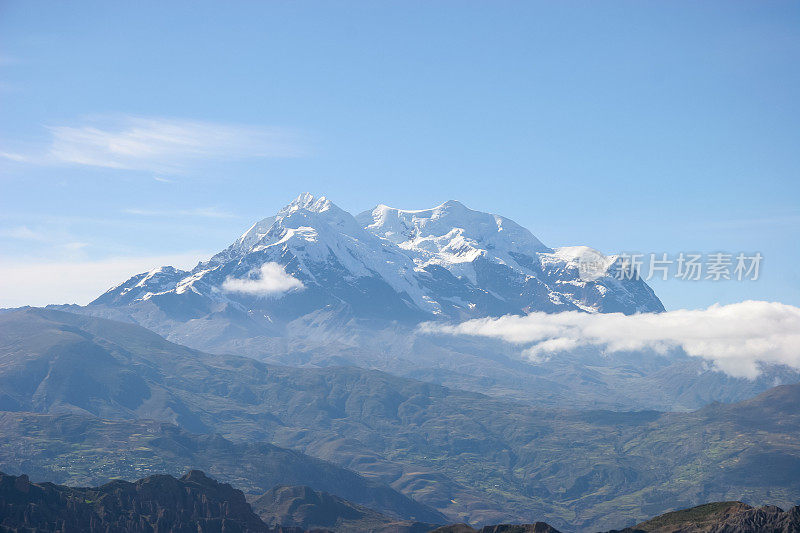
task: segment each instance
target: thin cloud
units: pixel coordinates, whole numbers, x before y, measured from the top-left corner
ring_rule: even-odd
[[[155,173],[181,173],[196,165],[212,161],[227,161],[254,158],[276,158],[297,157],[304,154],[295,134],[284,129],[154,117],[124,116],[72,126],[61,125],[46,127],[51,137],[49,147],[39,156],[16,152],[0,153],[1,157],[20,162],[36,162],[46,164],[70,164],[119,169],[149,171]]]
[[[263,264],[260,268],[255,270],[249,274],[253,277],[243,278],[236,278],[228,277],[224,282],[222,286],[223,290],[230,292],[235,292],[259,296],[276,296],[294,290],[301,290],[305,288],[302,282],[288,274],[280,264],[272,262]]]
[[[239,218],[235,215],[218,209],[213,207],[203,207],[201,208],[166,210],[156,210],[132,208],[123,210],[125,213],[139,216],[154,217],[163,217],[186,216],[221,219]]]
[[[0,151],[0,157],[11,161],[16,162],[24,163],[31,162],[31,157],[24,154],[14,152],[10,152]]]
[[[717,369],[735,377],[754,379],[759,375],[763,364],[782,364],[800,371],[800,308],[775,302],[746,301],[728,305],[714,305],[704,310],[680,310],[661,313],[626,316],[618,313],[596,314],[569,312],[555,314],[533,313],[526,316],[509,316],[471,320],[455,325],[428,323],[421,326],[423,332],[498,338],[525,347],[521,354],[533,362],[541,361],[557,353],[588,346],[612,352],[652,350],[662,353],[679,347],[689,355],[706,359]]]
[[[90,246],[89,243],[77,241],[68,242],[59,246],[62,248],[69,251],[76,251],[84,249]]]
[[[77,254],[90,247],[90,243],[77,240],[69,233],[60,228],[46,231],[34,229],[28,226],[17,226],[9,228],[0,228],[0,239],[6,240],[19,241],[22,248],[29,254],[38,250],[47,254],[51,260],[60,259],[74,259]],[[6,253],[6,259],[11,258]]]
[[[0,237],[4,237],[19,240],[44,242],[50,239],[43,233],[33,230],[26,226],[19,226],[14,228],[4,229],[0,229]]]

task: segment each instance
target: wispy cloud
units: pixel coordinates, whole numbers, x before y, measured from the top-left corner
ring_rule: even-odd
[[[228,277],[224,282],[222,286],[223,290],[259,296],[276,296],[294,290],[301,290],[305,288],[302,282],[288,274],[280,264],[272,262],[263,265],[250,273],[250,277],[246,278],[236,278]]]
[[[0,229],[0,237],[10,238],[18,240],[44,242],[50,239],[43,233],[32,229],[26,226],[16,226],[18,227]]]
[[[296,134],[284,129],[154,117],[124,116],[91,121],[76,125],[49,126],[50,145],[39,153],[1,152],[0,156],[14,161],[50,164],[73,164],[109,168],[148,171],[155,173],[178,173],[200,163],[212,161],[227,161],[254,158],[280,158],[301,156],[303,152]]]
[[[68,252],[75,252],[88,247],[90,243],[72,240],[74,238],[62,229],[50,232],[33,229],[27,226],[18,226],[9,228],[0,228],[0,239],[10,239],[18,241],[23,241],[28,249],[35,244],[40,247],[43,246],[50,250],[58,250]]]
[[[0,151],[0,157],[11,161],[18,162],[31,162],[30,156],[20,153]]]
[[[68,242],[59,246],[68,251],[75,251],[82,250],[90,246],[89,243],[77,241]]]
[[[40,306],[55,303],[69,303],[86,304],[110,288],[133,275],[164,265],[169,265],[185,269],[191,268],[200,260],[208,257],[208,253],[188,252],[180,254],[145,256],[113,257],[95,260],[55,261],[27,261],[23,260],[9,261],[0,259],[0,307],[14,307],[26,305]]]
[[[689,355],[706,359],[717,369],[736,377],[756,378],[760,373],[762,364],[784,364],[800,371],[800,308],[779,303],[758,301],[746,301],[729,305],[714,305],[704,310],[679,310],[661,313],[626,316],[618,313],[608,314],[595,314],[568,312],[556,314],[534,313],[524,316],[509,316],[471,320],[456,325],[424,324],[421,329],[425,332],[498,338],[523,346],[522,355],[534,361],[539,361],[555,354],[580,347],[591,346],[611,352],[632,351],[649,349],[663,353],[672,348],[681,348]]]
[[[130,208],[122,211],[128,214],[149,217],[168,217],[185,216],[206,218],[223,219],[237,218],[237,215],[220,210],[214,207],[199,207],[201,208],[181,209],[170,210],[160,209],[156,210],[148,209]]]

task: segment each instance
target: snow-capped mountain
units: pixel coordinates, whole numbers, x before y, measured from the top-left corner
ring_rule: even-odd
[[[458,388],[552,405],[577,405],[618,409],[687,409],[715,400],[730,401],[743,398],[752,386],[702,367],[702,362],[682,354],[634,353],[609,357],[592,350],[577,350],[535,363],[520,356],[520,347],[490,339],[436,335],[416,327],[422,321],[447,321],[539,311],[624,312],[660,312],[664,306],[642,280],[616,280],[613,274],[618,258],[601,258],[601,268],[591,276],[581,276],[582,260],[596,253],[585,247],[549,248],[526,229],[501,216],[478,212],[452,200],[429,210],[409,211],[380,206],[354,217],[325,198],[303,194],[271,217],[260,220],[224,250],[187,272],[166,266],[134,276],[84,307],[69,307],[71,311],[138,323],[177,343],[212,352],[246,355],[273,363],[302,366],[355,365]],[[775,372],[754,386],[759,390],[784,375]]]
[[[528,230],[505,217],[474,211],[453,200],[428,210],[406,211],[381,205],[354,218],[329,200],[304,193],[274,215],[256,223],[226,249],[187,272],[167,266],[138,275],[100,296],[90,305],[116,307],[152,303],[172,318],[189,321],[211,313],[244,313],[275,325],[320,311],[335,309],[355,318],[415,322],[434,319],[459,319],[536,311],[582,310],[589,312],[659,312],[664,307],[643,280],[617,280],[609,273],[593,281],[582,281],[577,268],[581,248],[549,249]]]

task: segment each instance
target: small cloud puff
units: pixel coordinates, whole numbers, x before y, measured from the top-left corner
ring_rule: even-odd
[[[762,364],[782,364],[800,371],[800,308],[775,302],[746,301],[728,305],[714,305],[704,310],[683,310],[627,316],[619,313],[599,314],[568,312],[555,314],[533,313],[526,316],[474,319],[455,325],[428,323],[421,326],[422,332],[490,337],[525,346],[522,355],[534,362],[544,361],[554,354],[581,347],[592,346],[611,352],[633,351],[649,349],[661,353],[674,348],[681,348],[689,355],[706,359],[714,368],[732,376],[753,379],[760,375]]]
[[[280,264],[273,262],[263,264],[259,269],[252,270],[250,275],[257,277],[239,278],[228,277],[222,284],[223,290],[230,292],[235,292],[259,296],[276,296],[294,290],[303,290],[305,287],[301,281],[288,274]]]

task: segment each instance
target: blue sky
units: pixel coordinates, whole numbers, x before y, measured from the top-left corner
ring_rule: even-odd
[[[652,284],[669,310],[754,299],[800,304],[800,5],[796,2],[506,2],[50,2],[0,1],[0,280],[0,306],[88,300],[125,275],[170,261],[187,266],[196,258],[222,249],[255,220],[268,216],[302,191],[323,194],[354,214],[379,203],[410,209],[430,207],[451,199],[517,220],[550,246],[586,244],[606,252],[759,251],[765,256],[758,282],[661,282]]]

